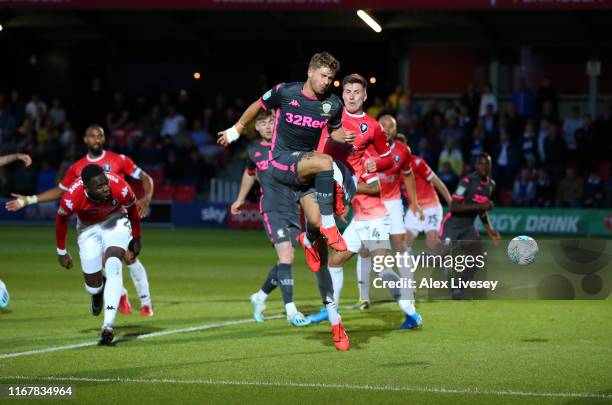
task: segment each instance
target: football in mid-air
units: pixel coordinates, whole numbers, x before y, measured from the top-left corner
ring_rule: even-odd
[[[537,242],[529,236],[522,235],[514,238],[509,243],[507,251],[508,256],[512,262],[521,265],[529,265],[535,261],[539,251]]]
[[[0,309],[3,309],[9,306],[10,296],[6,287],[6,286],[2,280],[0,280]]]

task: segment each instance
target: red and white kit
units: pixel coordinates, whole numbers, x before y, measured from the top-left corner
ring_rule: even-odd
[[[94,273],[102,269],[104,252],[111,246],[127,250],[131,238],[140,236],[140,220],[135,203],[136,199],[134,193],[126,182],[113,174],[107,173],[112,198],[102,202],[93,201],[87,194],[83,182],[80,178],[70,185],[61,199],[56,218],[56,244],[59,251],[65,250],[68,222],[73,213],[77,215],[78,246],[83,272],[87,274]]]
[[[412,155],[409,147],[401,142],[394,142],[391,146],[391,155],[393,166],[379,174],[381,190],[381,198],[389,212],[391,224],[390,235],[404,234],[404,208],[401,199],[401,193],[400,189],[404,175],[412,172],[410,163]]]
[[[82,169],[89,164],[95,164],[103,168],[106,173],[113,173],[122,178],[129,176],[137,180],[141,177],[142,171],[130,158],[122,154],[118,154],[105,150],[99,158],[91,158],[88,154],[84,157],[72,164],[67,171],[64,177],[58,186],[65,191],[80,177]]]
[[[422,221],[411,211],[407,210],[404,220],[405,228],[415,236],[422,232],[434,231],[438,232],[442,219],[443,210],[436,191],[431,181],[434,176],[433,172],[424,159],[413,155],[410,163],[415,177],[417,201],[423,210],[425,217]],[[406,191],[403,190],[405,197],[409,200]]]

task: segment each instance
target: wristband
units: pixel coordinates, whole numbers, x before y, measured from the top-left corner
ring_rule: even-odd
[[[57,250],[57,254],[61,256],[65,256],[67,254],[67,250],[66,249],[62,249],[58,248],[55,250]]]
[[[38,200],[38,199],[36,195],[32,195],[34,196],[26,196],[25,198],[26,200],[25,205],[28,205],[37,204]]]
[[[238,131],[235,127],[236,126],[233,126],[227,130],[226,131],[226,136],[228,140],[230,143],[235,141],[240,137],[240,133]]]

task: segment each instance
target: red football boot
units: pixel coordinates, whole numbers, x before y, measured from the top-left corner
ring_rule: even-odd
[[[332,330],[333,337],[333,341],[336,348],[341,351],[347,351],[350,345],[348,336],[341,322],[337,324],[331,326]]]
[[[322,225],[319,229],[321,234],[327,238],[327,242],[330,247],[336,251],[346,251],[347,247],[345,242],[338,228],[334,224],[334,226],[324,229]]]
[[[297,240],[298,240],[303,249],[305,253],[307,264],[311,271],[317,273],[320,269],[321,263],[319,254],[317,250],[316,242],[311,242],[311,247],[307,247],[304,242],[305,234],[306,233],[302,232],[298,236]]]
[[[152,317],[154,314],[154,312],[151,305],[142,305],[140,313],[141,316],[148,317]]]
[[[132,313],[132,309],[129,300],[127,291],[125,291],[121,296],[119,304],[119,311],[121,314],[128,315]]]

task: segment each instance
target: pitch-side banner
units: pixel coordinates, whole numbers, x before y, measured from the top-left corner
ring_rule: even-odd
[[[171,1],[163,0],[0,0],[0,8],[44,8],[89,9],[177,9],[216,9],[220,10],[229,9],[258,9],[265,10],[273,8],[277,9],[298,10],[353,9],[366,8],[376,10],[404,10],[408,11],[447,10],[579,10],[612,9],[612,0],[379,0],[375,1],[369,0],[175,0]]]

